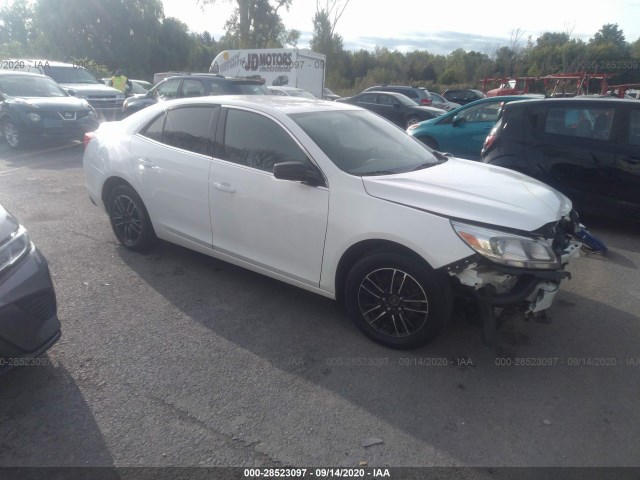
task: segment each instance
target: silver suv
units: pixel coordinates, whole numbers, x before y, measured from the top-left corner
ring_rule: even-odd
[[[75,64],[33,59],[15,59],[2,62],[2,67],[11,70],[43,74],[48,76],[63,87],[69,94],[87,100],[103,120],[117,120],[121,115],[125,94],[117,89],[105,85],[94,77],[89,71],[79,64]]]

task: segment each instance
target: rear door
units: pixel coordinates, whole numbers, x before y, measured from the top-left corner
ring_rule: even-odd
[[[212,147],[211,136],[212,125],[219,110],[219,106],[205,105],[191,105],[173,108],[159,116],[137,135],[132,138],[130,150],[133,169],[136,173],[140,187],[140,194],[148,209],[157,233],[164,238],[175,240],[182,244],[186,241],[210,248],[212,235],[209,212],[209,199],[208,180],[212,157],[209,151]]]

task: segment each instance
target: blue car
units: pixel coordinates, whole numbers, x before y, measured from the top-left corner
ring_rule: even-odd
[[[514,95],[485,98],[475,101],[453,110],[439,117],[408,126],[407,133],[420,140],[428,146],[436,150],[449,153],[458,157],[474,160],[480,160],[481,152],[484,140],[497,120],[501,107],[506,103],[510,101],[524,100],[530,98],[543,98],[543,96],[535,96]]]

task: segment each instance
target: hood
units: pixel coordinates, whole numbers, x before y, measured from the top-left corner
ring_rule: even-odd
[[[477,222],[531,232],[550,222],[557,221],[571,210],[571,203],[569,199],[554,189],[532,178],[504,168],[471,161],[449,158],[446,162],[418,171],[387,176],[363,177],[364,188],[371,196],[435,213],[446,217]]]
[[[8,212],[0,205],[0,244],[2,244],[8,239],[10,235],[18,229],[19,223],[15,217],[14,217]]]
[[[97,83],[62,83],[61,86],[68,90],[75,90],[78,94],[87,95],[99,95],[104,96],[108,95],[119,96],[117,95],[124,97],[124,93],[112,87],[103,84]]]
[[[67,97],[37,97],[13,98],[12,103],[19,105],[23,105],[26,107],[31,107],[37,110],[48,111],[58,111],[62,110],[77,111],[90,109],[90,107],[87,101],[73,96],[69,96]]]

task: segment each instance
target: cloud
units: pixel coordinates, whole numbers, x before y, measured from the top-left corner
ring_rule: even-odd
[[[367,50],[372,50],[377,46],[404,52],[416,50],[425,50],[431,53],[446,55],[457,49],[461,48],[467,51],[477,51],[483,53],[491,54],[499,47],[509,44],[510,39],[505,37],[492,36],[446,31],[428,33],[420,32],[412,32],[399,37],[383,37],[377,36],[359,37],[345,43],[345,48],[350,50],[363,48]]]

